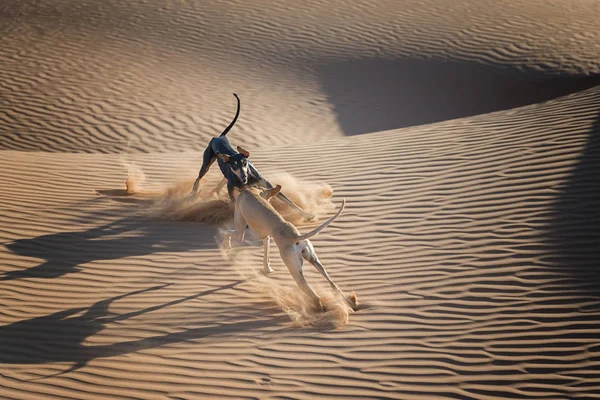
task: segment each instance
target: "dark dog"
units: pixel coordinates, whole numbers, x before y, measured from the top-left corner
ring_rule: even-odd
[[[226,136],[236,122],[240,112],[240,98],[234,93],[237,100],[237,110],[234,118],[220,136],[212,138],[204,152],[202,165],[198,177],[195,182],[192,191],[192,195],[197,192],[200,180],[203,178],[216,159],[220,169],[225,179],[214,190],[218,192],[226,182],[229,196],[232,201],[235,202],[234,189],[240,190],[249,185],[257,185],[271,190],[274,186],[260,174],[248,159],[249,152],[237,145],[237,151],[234,150]],[[281,199],[307,219],[313,219],[314,215],[304,211],[286,196],[280,192],[276,196]]]

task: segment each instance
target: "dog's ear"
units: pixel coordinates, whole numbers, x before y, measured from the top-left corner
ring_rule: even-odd
[[[217,156],[222,160],[227,163],[230,161],[230,156],[228,155],[217,152]]]
[[[272,197],[276,196],[281,190],[282,186],[278,184],[274,188],[266,190],[264,194],[265,198],[267,201]]]
[[[244,156],[244,157],[249,158],[250,153],[246,150],[240,146],[237,146],[237,148],[238,152]]]

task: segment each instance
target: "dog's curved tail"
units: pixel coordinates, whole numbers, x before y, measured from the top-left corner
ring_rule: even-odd
[[[221,134],[220,137],[222,137],[226,135],[230,130],[236,122],[240,113],[240,100],[236,93],[232,94],[236,97],[237,101],[237,111],[233,120]]]
[[[302,235],[296,237],[295,241],[297,242],[308,239],[316,235],[324,229],[336,219],[339,217],[343,210],[345,206],[345,199],[344,199],[340,208],[337,213],[325,222],[323,224],[312,231]]]

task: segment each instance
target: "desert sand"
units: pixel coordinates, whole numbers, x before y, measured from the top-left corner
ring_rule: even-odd
[[[596,1],[309,1],[80,0],[1,1],[0,6],[0,399],[579,399],[600,398],[600,4]],[[261,276],[262,247],[246,246],[227,252],[221,246],[222,231],[230,226],[231,210],[224,190],[217,199],[208,192],[220,180],[216,165],[201,184],[201,196],[190,204],[183,199],[199,170],[204,147],[228,125],[235,112],[234,92],[241,96],[241,116],[228,136],[232,144],[245,146],[257,168],[299,203],[319,216],[318,222],[296,222],[303,233],[327,219],[346,198],[346,207],[339,219],[312,240],[316,251],[334,281],[346,292],[355,291],[362,305],[356,313],[346,308],[310,264],[305,264],[306,278],[327,304],[327,313],[315,312],[292,280],[275,247],[270,252],[274,274]]]

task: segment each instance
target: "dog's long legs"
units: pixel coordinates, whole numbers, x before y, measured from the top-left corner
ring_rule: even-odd
[[[232,237],[239,241],[239,244],[243,243],[244,239],[245,239],[246,221],[236,208],[234,215],[234,221],[235,229],[232,231],[226,231],[224,238],[224,242],[223,245],[225,249],[230,250],[232,249],[231,241]]]
[[[291,249],[280,251],[282,258],[292,276],[299,287],[305,294],[309,296],[316,306],[319,311],[324,311],[324,307],[321,303],[320,299],[311,288],[305,278],[302,270],[303,260],[299,254]]]
[[[269,256],[270,240],[271,240],[270,236],[268,236],[263,239],[264,243],[264,251],[263,266],[263,270],[265,274],[269,274],[275,271],[270,267],[270,254]]]
[[[305,218],[310,220],[315,218],[315,215],[304,211],[290,199],[282,192],[280,191],[277,195],[278,198],[287,204],[297,212],[299,213]],[[266,179],[262,178],[261,183],[268,189],[272,189],[273,185]]]
[[[352,302],[344,293],[333,281],[329,276],[325,269],[318,258],[314,249],[311,242],[308,239],[306,242],[306,247],[302,251],[302,257],[313,265],[326,279],[329,283],[333,290],[339,293],[356,312],[357,305]]]
[[[227,182],[227,180],[228,179],[224,178],[223,179],[216,187],[213,191],[213,194],[218,194],[223,187],[224,187]]]
[[[304,248],[301,253],[303,258],[311,263],[325,278],[333,289],[339,293],[343,296],[345,295],[341,290],[333,281],[328,274],[318,258],[314,249],[311,242],[308,239]]]
[[[217,157],[212,148],[210,142],[208,146],[205,150],[203,156],[203,161],[198,177],[195,182],[191,193],[195,193],[197,192],[200,180],[205,176],[209,169],[216,159]]]
[[[223,244],[224,248],[228,250],[232,249],[231,239],[234,238],[239,241],[239,245],[244,241],[246,225],[246,221],[236,209],[234,213],[234,221],[235,229],[231,231],[226,231]]]

